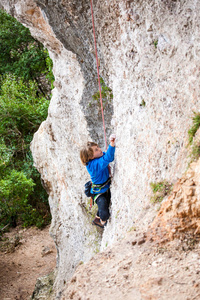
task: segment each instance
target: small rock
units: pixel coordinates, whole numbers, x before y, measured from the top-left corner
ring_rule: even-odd
[[[175,184],[173,188],[173,192],[176,193],[181,189],[181,185],[179,181],[176,183]]]
[[[186,187],[188,188],[184,188],[184,191],[187,196],[193,196],[194,194],[194,189],[190,187]]]
[[[147,241],[143,238],[142,238],[138,240],[137,243],[139,245],[140,245],[146,242]]]
[[[41,256],[42,254],[42,257],[49,254],[53,252],[48,246],[46,247],[42,250]]]
[[[194,181],[192,179],[188,179],[183,183],[187,186],[191,186],[195,185]]]
[[[163,278],[161,277],[159,278],[155,278],[154,280],[154,284],[161,285],[163,280]]]
[[[133,242],[132,240],[132,244],[133,246],[136,245],[137,241],[135,239]]]

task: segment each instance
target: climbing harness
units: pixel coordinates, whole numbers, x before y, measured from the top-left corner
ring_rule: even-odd
[[[91,8],[92,21],[93,29],[94,41],[95,49],[96,61],[97,69],[98,81],[100,97],[101,106],[102,118],[104,131],[105,145],[107,150],[107,141],[106,136],[105,123],[104,119],[103,104],[101,90],[100,78],[99,73],[99,61],[97,51],[96,39],[95,35],[95,31],[94,18],[93,9],[92,0],[90,0]]]
[[[101,191],[105,186],[111,182],[111,177],[109,177],[107,181],[102,184],[94,184],[90,181],[88,181],[85,185],[85,193],[87,197],[91,197],[90,202],[90,207],[91,209],[93,204],[94,206],[94,203],[102,193],[101,192]],[[91,191],[91,187],[95,193],[99,193],[97,194],[91,194],[90,189]]]
[[[109,177],[107,181],[101,184],[95,184],[90,181],[88,181],[85,185],[85,195],[88,197],[90,197],[94,195],[95,194],[91,194],[91,188],[93,189],[94,193],[100,193],[103,188],[108,184],[111,182],[111,177]]]
[[[95,193],[97,193],[101,192],[102,188],[104,188],[107,184],[111,182],[111,177],[109,177],[107,181],[105,183],[101,184],[93,184],[92,182],[92,188]]]

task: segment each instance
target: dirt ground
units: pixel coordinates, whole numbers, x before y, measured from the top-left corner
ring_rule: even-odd
[[[185,235],[176,240],[160,246],[145,240],[142,233],[138,231],[132,231],[127,234],[125,238],[103,252],[99,253],[87,263],[79,265],[73,276],[62,295],[62,300],[89,300],[97,298],[100,300],[116,300],[120,299],[129,300],[200,300],[200,242],[199,238]],[[54,244],[49,235],[49,227],[42,231],[32,228],[24,230],[17,228],[4,235],[4,241],[1,241],[1,245],[0,260],[0,300],[28,300],[32,294],[37,278],[45,275],[49,273],[55,268],[56,262],[56,252]]]
[[[0,300],[28,300],[32,294],[37,278],[48,274],[56,267],[56,251],[54,243],[52,239],[49,235],[49,226],[42,230],[35,228],[23,229],[18,227],[5,234],[0,242]]]
[[[200,245],[199,240],[185,236],[161,246],[155,244],[147,241],[141,236],[137,236],[138,233],[130,232],[123,240],[108,248],[103,252],[99,253],[87,263],[80,265],[67,285],[61,299],[64,300],[70,299],[77,300],[90,300],[94,299],[103,300],[195,300],[200,300]]]

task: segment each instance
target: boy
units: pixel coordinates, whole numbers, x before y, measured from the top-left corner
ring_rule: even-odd
[[[116,137],[113,133],[109,138],[110,144],[106,153],[102,151],[98,144],[92,142],[88,142],[86,147],[83,148],[80,152],[80,157],[82,162],[86,167],[90,175],[92,183],[91,191],[92,197],[96,202],[98,207],[98,211],[96,216],[94,220],[93,219],[93,224],[103,228],[106,225],[110,215],[109,211],[110,197],[111,199],[110,188],[110,184],[109,171],[108,164],[114,160],[115,146],[115,141]]]

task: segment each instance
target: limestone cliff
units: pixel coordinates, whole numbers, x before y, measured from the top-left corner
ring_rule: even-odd
[[[90,1],[82,0],[75,1],[65,0],[0,0],[0,5],[31,30],[32,35],[41,41],[48,50],[53,61],[53,70],[55,77],[55,87],[53,91],[47,120],[42,123],[32,142],[32,148],[35,164],[40,173],[45,186],[49,194],[49,201],[53,218],[51,228],[51,232],[57,247],[57,274],[54,288],[58,299],[61,295],[65,282],[70,278],[78,262],[89,260],[94,254],[98,245],[103,249],[124,237],[125,233],[139,221],[142,227],[152,220],[145,217],[145,209],[149,203],[150,188],[148,183],[165,179],[174,183],[186,170],[188,158],[186,146],[188,142],[187,132],[191,124],[192,111],[199,111],[199,106],[200,18],[200,2],[193,0],[166,1],[134,0],[126,0],[94,1],[94,8],[98,51],[100,60],[100,71],[105,83],[113,90],[113,101],[106,106],[105,111],[107,134],[114,130],[117,136],[116,158],[113,171],[111,219],[102,236],[90,224],[85,206],[86,200],[82,189],[89,176],[79,160],[79,148],[90,138],[103,144],[103,131],[98,104],[92,101],[92,96],[97,90],[97,85],[90,5]]]

